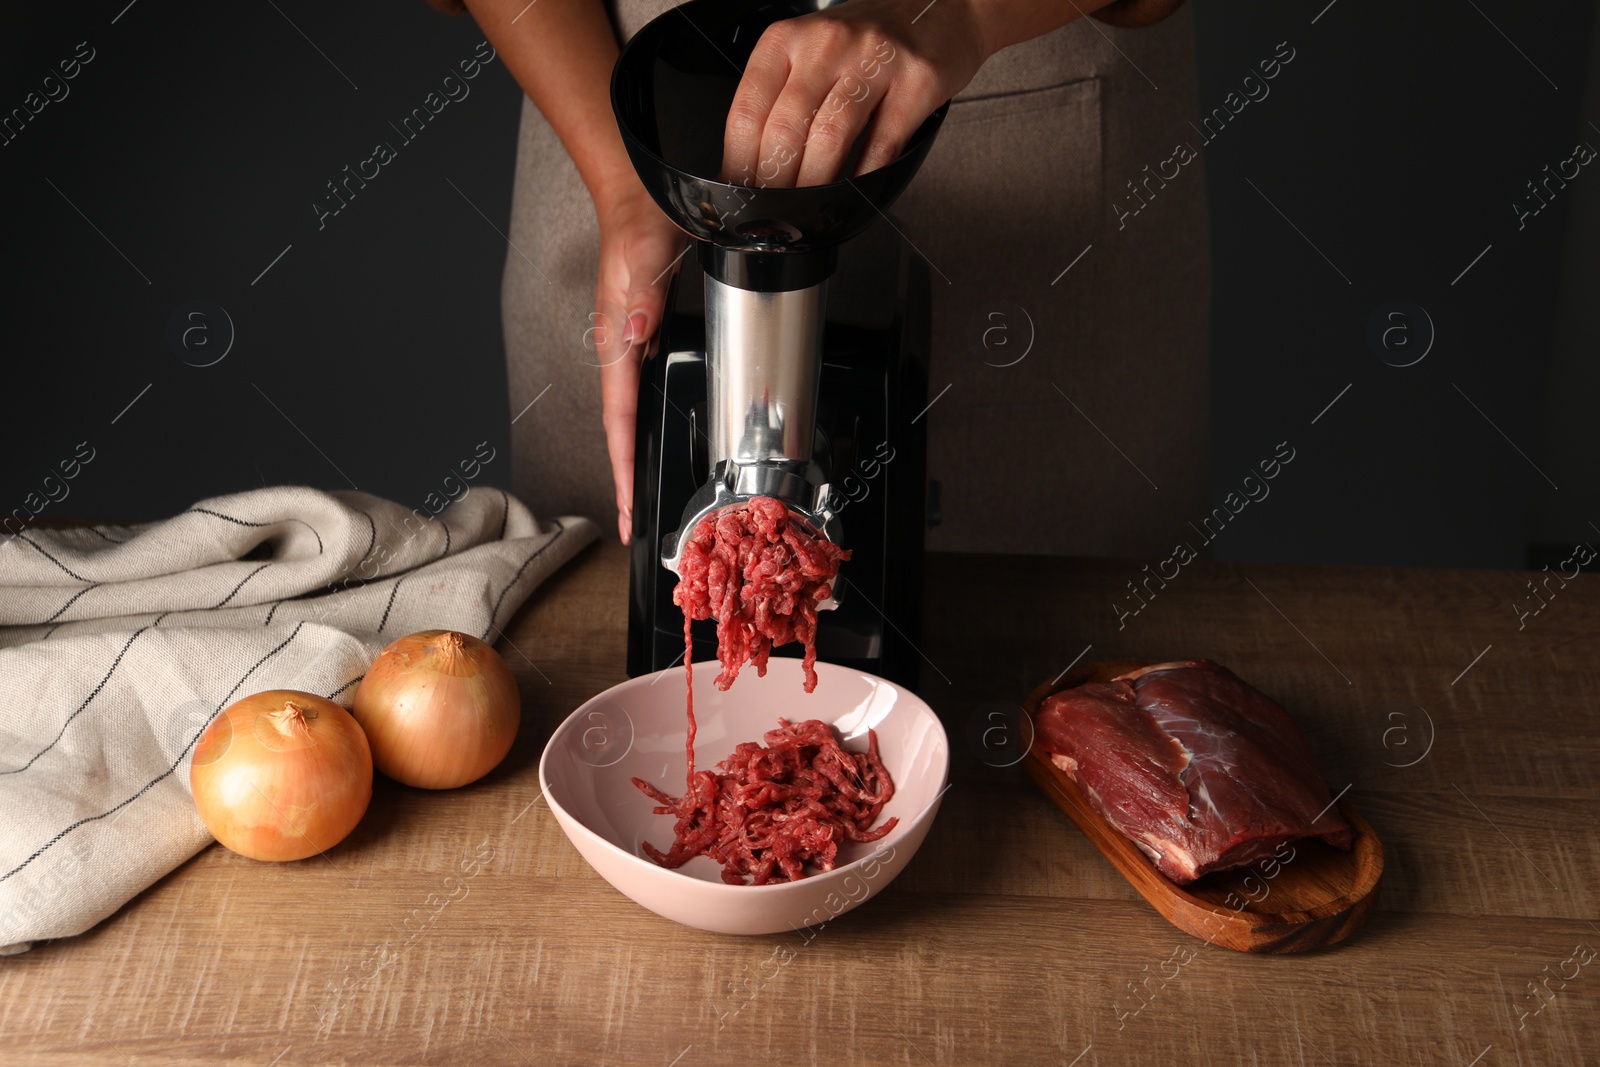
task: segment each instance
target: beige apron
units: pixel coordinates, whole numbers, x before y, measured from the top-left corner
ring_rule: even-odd
[[[931,266],[934,311],[928,413],[929,479],[938,482],[941,522],[927,532],[929,550],[1139,556],[1164,555],[1208,505],[1208,251],[1203,160],[1172,164],[1176,144],[1202,145],[1189,124],[1196,112],[1193,28],[1187,5],[1154,27],[1124,31],[1084,19],[994,56],[955,101],[923,167],[892,210],[896,225]],[[515,490],[536,514],[583,514],[615,537],[615,505],[601,420],[596,357],[583,345],[598,267],[598,232],[591,201],[569,157],[537,109],[525,101],[502,300],[512,415],[539,398],[512,426]],[[617,16],[623,40],[672,4],[656,0],[619,0]],[[829,305],[844,313],[858,291],[842,269],[830,284]]]

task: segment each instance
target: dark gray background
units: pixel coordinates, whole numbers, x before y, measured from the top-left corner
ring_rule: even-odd
[[[4,107],[12,106],[82,40],[99,53],[74,80],[69,98],[45,108],[14,143],[0,149],[0,183],[10,215],[4,350],[8,371],[28,382],[6,392],[6,457],[0,491],[7,512],[86,437],[98,453],[49,515],[156,518],[208,495],[285,482],[367,490],[417,507],[485,439],[498,452],[479,482],[509,486],[508,415],[499,312],[499,285],[514,158],[520,92],[500,62],[492,63],[407,146],[389,126],[411,111],[484,39],[470,19],[441,16],[423,3],[314,4],[255,0],[240,6],[141,0],[111,25],[128,0],[65,11],[35,7],[7,14]],[[194,297],[225,307],[236,327],[236,344],[223,362],[202,369],[185,365],[166,343],[169,316]],[[355,167],[379,140],[396,143],[399,156],[321,231],[312,205],[346,164]],[[53,182],[138,268],[131,267],[48,183]],[[111,420],[150,382],[153,387],[113,426]],[[254,286],[251,282],[289,245],[292,249]]]
[[[494,62],[321,231],[312,204],[347,163],[354,166],[483,39],[473,23],[414,3],[315,5],[296,0],[229,5],[115,0],[111,3],[7,10],[0,36],[0,110],[14,107],[84,40],[97,56],[0,154],[0,188],[7,206],[1,511],[10,512],[84,439],[96,454],[46,516],[147,519],[210,495],[281,482],[364,489],[416,506],[485,440],[498,452],[480,482],[509,486],[508,418],[498,306],[520,95],[501,62]],[[1513,567],[1600,532],[1600,483],[1593,462],[1600,178],[1585,171],[1519,233],[1511,206],[1524,184],[1585,139],[1600,147],[1600,105],[1588,74],[1593,4],[1540,5],[1535,16],[1507,0],[1407,6],[1367,0],[1197,4],[1202,111],[1211,108],[1283,39],[1298,50],[1292,74],[1273,81],[1272,98],[1206,148],[1214,254],[1213,495],[1220,500],[1255,464],[1264,434],[1297,447],[1293,476],[1277,479],[1269,504],[1249,507],[1214,543],[1219,558]],[[1409,368],[1388,367],[1367,344],[1368,316],[1392,299],[1424,307],[1438,334],[1428,358]],[[212,367],[188,367],[167,342],[169,318],[191,299],[225,307],[237,331],[229,356]]]
[[[1600,536],[1600,495],[1595,492],[1592,391],[1596,347],[1594,246],[1600,181],[1585,171],[1520,232],[1511,206],[1526,182],[1566,157],[1579,139],[1600,147],[1600,107],[1585,82],[1593,6],[1579,3],[1529,7],[1491,0],[1412,5],[1319,0],[1307,5],[1197,3],[1202,110],[1214,105],[1278,39],[1288,39],[1300,53],[1268,99],[1206,149],[1213,238],[1213,492],[1233,490],[1259,456],[1262,424],[1277,425],[1299,448],[1292,477],[1280,477],[1266,506],[1247,508],[1213,545],[1220,558],[1518,567],[1530,544],[1552,546]],[[1373,309],[1399,298],[1423,307],[1438,336],[1426,360],[1405,369],[1384,365],[1365,342]],[[1314,426],[1307,425],[1348,383],[1352,389]],[[1490,245],[1491,249],[1453,286],[1461,271]],[[1566,329],[1553,361],[1558,320]],[[1563,243],[1574,254],[1563,272]]]

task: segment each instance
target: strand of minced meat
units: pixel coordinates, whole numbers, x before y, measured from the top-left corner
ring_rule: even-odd
[[[889,833],[899,821],[894,816],[875,829],[869,829],[894,793],[893,782],[878,753],[876,734],[870,730],[868,752],[855,754],[842,748],[829,725],[817,719],[795,724],[780,718],[778,728],[763,735],[764,745],[745,741],[714,771],[691,772],[686,794],[674,799],[638,777],[633,783],[658,803],[655,814],[677,814],[674,843],[665,854],[646,841],[642,849],[659,865],[674,869],[697,855],[707,855],[722,865],[722,879],[729,884],[763,884],[801,879],[808,864],[824,871],[833,869],[839,846],[845,841],[872,842]]]

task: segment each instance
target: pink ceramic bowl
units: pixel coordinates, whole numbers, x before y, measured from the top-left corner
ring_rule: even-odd
[[[931,708],[915,694],[873,675],[820,662],[815,693],[803,693],[799,660],[774,658],[764,679],[747,667],[727,693],[713,687],[717,663],[695,664],[696,766],[711,769],[743,741],[759,741],[780,716],[795,721],[817,718],[834,725],[848,750],[865,751],[869,727],[876,732],[881,756],[897,788],[879,821],[898,815],[899,824],[877,843],[842,845],[836,869],[794,882],[760,886],[727,885],[713,859],[698,857],[674,871],[660,867],[642,853],[644,840],[665,851],[673,841],[674,816],[652,814],[654,803],[631,783],[636,775],[675,797],[683,792],[687,770],[685,692],[682,667],[628,680],[588,700],[553,733],[540,761],[540,781],[544,797],[572,843],[597,872],[626,896],[659,915],[702,930],[734,934],[769,934],[824,923],[871,898],[897,875],[921,844],[937,812],[947,781],[949,750],[945,732]]]

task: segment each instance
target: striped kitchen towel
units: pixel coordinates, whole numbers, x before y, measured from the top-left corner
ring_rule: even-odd
[[[414,631],[446,627],[493,641],[535,587],[599,534],[588,518],[562,518],[541,525],[519,501],[497,488],[475,488],[434,515],[362,493],[276,487],[204,500],[177,516],[150,524],[23,531],[0,543],[0,956],[25,951],[33,941],[83,933],[211,841],[193,806],[188,767],[197,737],[220,710],[245,695],[277,687],[315,692],[348,706],[367,666],[386,643]]]

